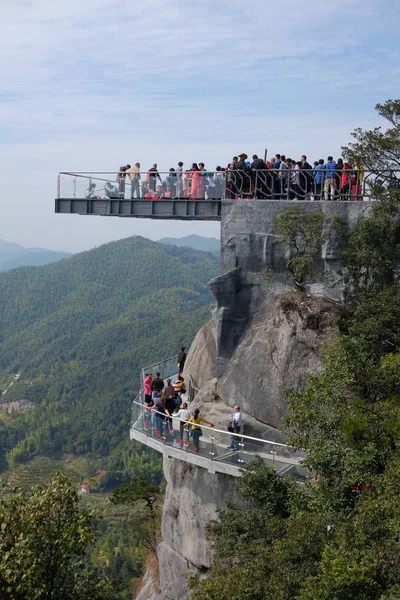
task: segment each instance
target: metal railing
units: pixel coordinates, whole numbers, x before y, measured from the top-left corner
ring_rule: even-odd
[[[128,172],[60,172],[58,176],[57,198],[62,199],[135,199],[158,200],[168,199],[197,200],[251,199],[278,200],[330,200],[351,201],[374,200],[376,196],[376,187],[386,190],[400,187],[400,170],[371,171],[360,169],[331,170],[327,169],[318,170],[314,169],[306,170],[298,168],[282,169],[252,170],[234,170],[203,172],[186,171],[181,175],[174,172],[138,172],[132,180]]]
[[[142,384],[147,373],[152,373],[153,377],[158,371],[160,374],[160,376],[163,380],[177,376],[178,370],[177,363],[178,357],[177,353],[176,355],[153,364],[145,367],[141,369],[141,378]]]
[[[241,433],[237,434],[201,424],[202,435],[200,438],[198,450],[195,450],[195,443],[193,439],[193,430],[189,421],[183,421],[173,414],[170,419],[153,407],[149,407],[144,404],[142,392],[132,403],[132,413],[131,430],[151,439],[151,446],[162,452],[166,446],[172,447],[183,453],[181,457],[190,462],[190,455],[199,456],[213,462],[220,463],[240,469],[251,463],[256,456],[260,457],[266,465],[272,467],[278,475],[292,475],[298,482],[304,482],[310,479],[310,472],[300,465],[304,457],[299,453],[292,452],[287,445],[253,437]]]
[[[196,386],[192,377],[189,374],[189,379],[187,387],[187,401],[189,405],[195,398],[199,390]]]

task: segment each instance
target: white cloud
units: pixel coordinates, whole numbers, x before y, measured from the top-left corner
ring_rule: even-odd
[[[212,167],[227,160],[240,150],[263,153],[264,147],[296,156],[304,152],[315,158],[338,152],[355,126],[374,126],[373,104],[394,95],[399,81],[398,55],[395,41],[400,7],[395,0],[389,0],[383,12],[379,0],[338,0],[328,7],[318,1],[274,3],[257,0],[247,4],[240,0],[190,0],[147,0],[141,3],[124,0],[1,0],[0,11],[3,27],[0,42],[0,66],[2,77],[0,96],[0,121],[2,125],[0,170],[3,184],[0,236],[11,236],[20,242],[68,249],[86,247],[136,230],[154,238],[162,236],[167,226],[170,233],[200,231],[200,225],[57,217],[52,214],[57,170],[114,169],[124,162],[140,160],[145,167],[156,160],[164,170],[179,160],[203,160]]]

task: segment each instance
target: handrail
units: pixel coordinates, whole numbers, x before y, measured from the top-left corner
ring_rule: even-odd
[[[324,200],[358,201],[375,199],[375,186],[387,190],[400,185],[400,169],[385,169],[367,170],[359,167],[338,169],[327,168],[319,169],[302,169],[298,167],[284,169],[230,169],[215,171],[148,171],[144,170],[137,173],[138,177],[130,181],[130,171],[60,171],[58,175],[57,195],[59,199],[84,198],[95,200],[101,199],[134,200],[162,200],[166,199],[187,200],[216,200],[220,201],[237,199]],[[111,186],[103,186],[96,189],[95,181],[109,183],[113,182]],[[88,181],[88,190],[76,183],[83,179]],[[105,198],[95,195],[104,190]],[[197,174],[204,177],[193,177]]]
[[[286,444],[275,442],[254,437],[218,429],[218,428],[208,426],[208,425],[201,424],[201,429],[206,429],[212,432],[216,432],[225,435],[239,437],[245,440],[254,441],[263,444],[267,444],[287,449],[290,453],[290,451]],[[168,413],[167,416],[180,421],[186,424],[193,425],[193,422],[188,421],[181,419],[177,416],[174,417],[174,412],[172,415]],[[150,410],[145,405],[134,400],[132,404],[139,406],[143,410]],[[165,413],[158,411],[151,407],[151,411],[164,417],[166,416]]]
[[[153,366],[154,367],[155,367],[173,360],[177,360],[178,356],[178,354],[154,363],[148,366],[143,367],[141,370],[142,372],[151,370]]]

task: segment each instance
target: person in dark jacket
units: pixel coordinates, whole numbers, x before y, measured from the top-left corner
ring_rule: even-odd
[[[265,162],[256,155],[253,155],[253,161],[251,164],[252,174],[252,178],[254,182],[255,198],[265,199],[272,196],[272,192],[271,183],[267,177],[269,177],[267,173],[267,166]],[[270,189],[270,195],[267,194]]]
[[[301,185],[303,188],[306,199],[310,199],[309,197],[311,192],[313,188],[314,179],[312,173],[312,169],[311,165],[307,161],[307,157],[304,155],[302,155],[300,168],[303,172],[301,179]]]
[[[238,176],[238,180],[240,191],[240,195],[245,196],[249,195],[250,189],[250,170],[246,162],[248,155],[245,153],[238,154],[239,160],[237,164],[237,170],[239,171]]]
[[[161,379],[160,374],[161,373],[157,372],[155,377],[152,382],[151,388],[153,393],[153,396],[157,395],[161,393],[164,387],[164,382],[162,378]]]
[[[181,373],[183,372],[186,359],[187,355],[185,351],[185,347],[182,347],[178,355],[178,357],[177,364],[179,372]]]

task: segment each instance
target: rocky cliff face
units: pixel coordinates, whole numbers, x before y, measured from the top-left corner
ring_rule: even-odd
[[[199,331],[189,352],[184,375],[192,377],[199,391],[191,408],[200,407],[203,415],[224,429],[235,404],[241,405],[246,434],[274,441],[285,441],[280,425],[287,408],[282,392],[289,387],[301,388],[304,384],[306,371],[314,372],[321,367],[320,351],[335,330],[342,291],[339,269],[341,253],[335,231],[330,229],[319,258],[321,269],[331,274],[326,283],[311,286],[309,295],[301,296],[293,291],[286,270],[286,247],[275,243],[274,219],[286,203],[238,201],[224,204],[221,228],[222,275],[209,283],[216,300],[212,313],[213,319]],[[233,477],[211,474],[198,467],[191,467],[180,461],[164,457],[164,471],[167,487],[162,524],[163,541],[158,551],[162,596],[158,595],[159,589],[149,578],[138,600],[182,600],[187,597],[186,573],[205,574],[210,564],[210,554],[203,526],[216,515],[216,506],[223,506],[235,497],[235,481]],[[307,210],[323,210],[330,218],[339,213],[352,228],[368,209],[366,204],[359,203],[303,203]]]

